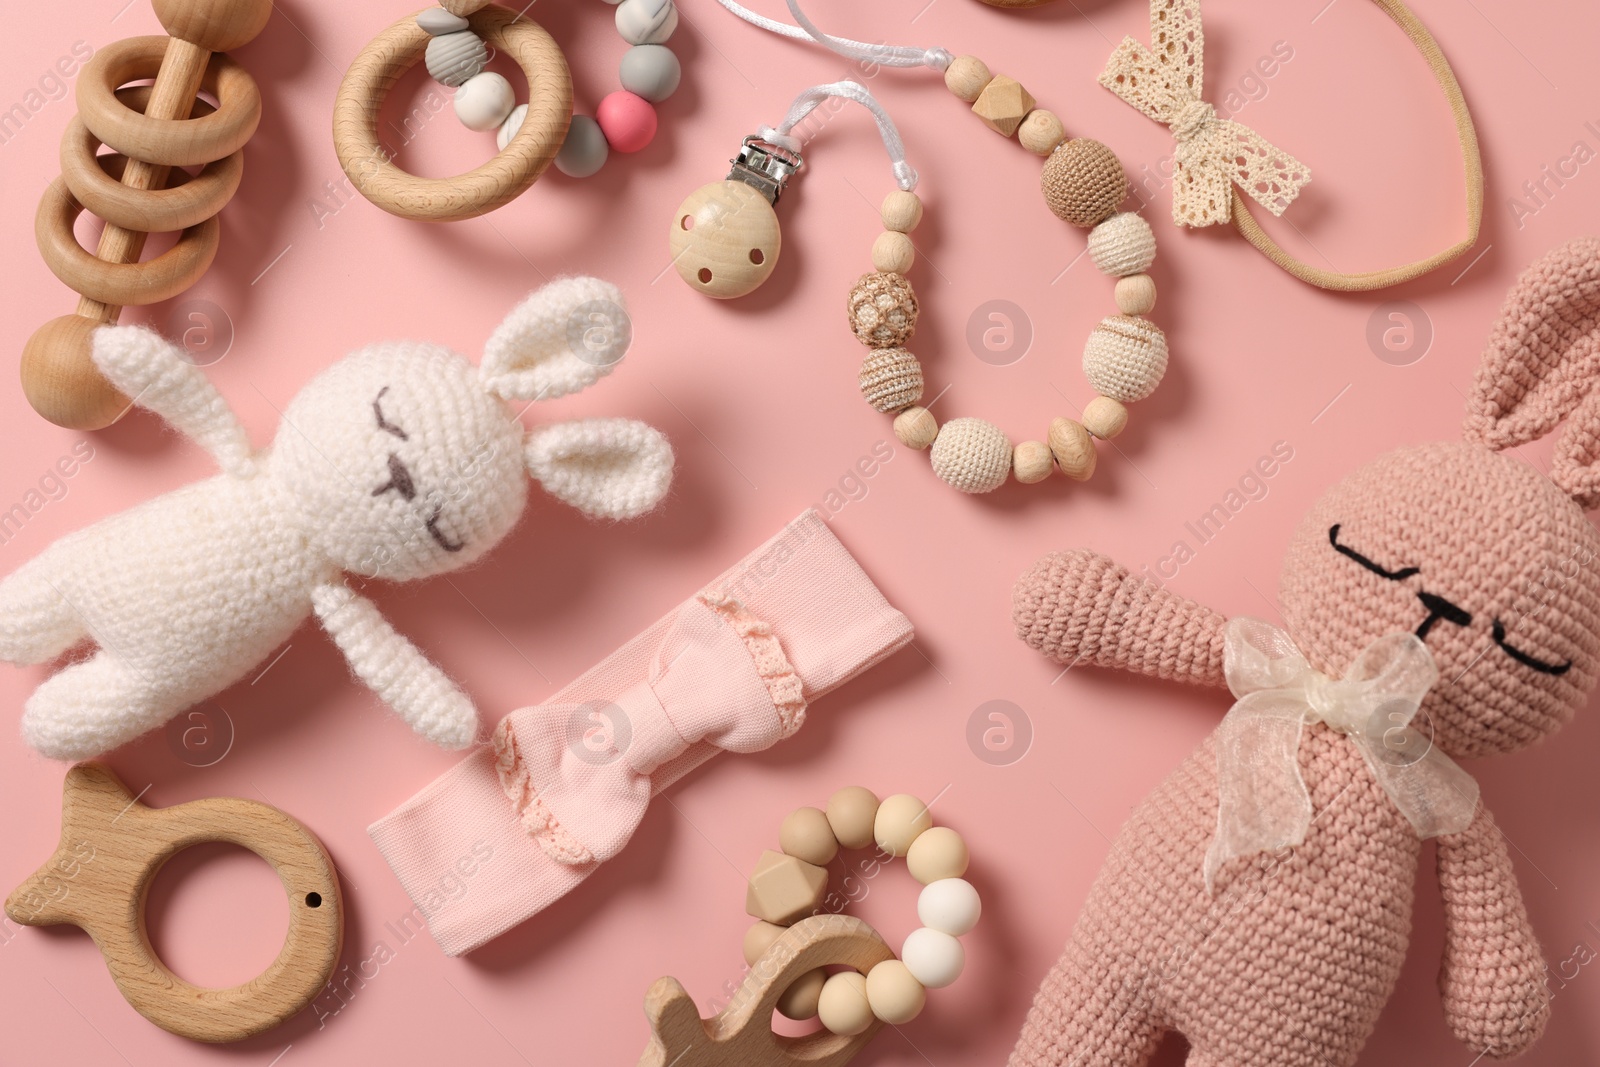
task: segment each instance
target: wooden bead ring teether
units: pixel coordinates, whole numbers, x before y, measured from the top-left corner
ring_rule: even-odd
[[[130,1005],[155,1024],[182,1037],[213,1043],[237,1041],[273,1028],[304,1008],[324,988],[338,962],[343,936],[342,898],[337,873],[322,843],[294,818],[266,804],[239,798],[208,798],[157,810],[141,805],[111,771],[102,765],[86,763],[73,766],[65,776],[61,842],[54,855],[6,899],[5,913],[13,922],[33,926],[72,924],[88,932],[100,948],[114,981]],[[273,866],[289,895],[290,919],[283,949],[264,973],[241,985],[223,989],[200,988],[177,976],[154,954],[144,922],[149,887],[164,864],[182,850],[207,842],[230,842],[256,853]]]
[[[573,93],[569,69],[559,46],[541,26],[507,9],[491,4],[466,16],[474,33],[519,64],[529,82],[528,110],[520,128],[497,155],[472,171],[449,178],[421,178],[398,167],[378,139],[378,120],[384,97],[402,75],[421,60],[431,38],[411,14],[398,21],[374,38],[351,64],[338,91],[333,114],[334,143],[340,163],[355,187],[370,201],[389,213],[419,221],[457,221],[481,215],[505,205],[528,189],[550,165],[564,142],[572,115]]]

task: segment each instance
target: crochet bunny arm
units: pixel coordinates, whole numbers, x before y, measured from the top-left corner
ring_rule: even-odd
[[[1439,837],[1437,852],[1438,878],[1444,906],[1445,945],[1439,980],[1448,1025],[1458,1039],[1473,1049],[1496,1059],[1520,1055],[1540,1037],[1549,1018],[1549,994],[1545,984],[1541,950],[1530,923],[1504,839],[1487,809],[1480,804],[1473,822],[1462,833]]]
[[[316,586],[311,597],[317,617],[346,658],[356,676],[404,719],[416,732],[447,749],[463,749],[475,740],[478,728],[477,714],[470,698],[404,636],[395,631],[373,603],[339,582]]]
[[[1017,635],[1032,647],[1069,666],[1079,662],[1131,671],[1158,678],[1217,686],[1224,686],[1223,660],[1225,617],[1133,573],[1112,559],[1084,548],[1046,555],[1019,579],[1013,590],[1013,620]]]
[[[227,403],[199,368],[186,358],[186,352],[151,329],[140,326],[104,326],[94,330],[92,358],[97,367],[116,388],[130,398],[130,402],[156,414],[208,450],[225,473],[245,478],[255,471],[249,437]]]

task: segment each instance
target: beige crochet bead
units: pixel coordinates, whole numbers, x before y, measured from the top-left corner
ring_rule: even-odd
[[[1161,381],[1168,363],[1168,348],[1163,332],[1149,320],[1134,316],[1121,315],[1104,318],[1089,335],[1084,352],[1083,370],[1090,385],[1099,393],[1125,404],[1135,402],[1149,396]]]
[[[763,852],[749,880],[747,890],[747,914],[780,926],[791,925],[817,908],[821,902],[827,885],[828,875],[825,869],[781,853],[768,850]]]
[[[1014,448],[1012,461],[1013,473],[1018,482],[1024,484],[1033,484],[1046,480],[1052,472],[1053,460],[1048,446],[1040,441],[1023,441]]]
[[[827,979],[819,999],[818,1016],[821,1023],[829,1032],[843,1036],[852,1036],[864,1032],[872,1023],[874,1017],[868,1000],[865,976],[855,971],[844,971],[831,976]]]
[[[926,1000],[926,991],[899,959],[884,960],[872,968],[866,978],[866,992],[872,1012],[879,1019],[891,1025],[902,1025],[911,1021],[921,1012]]]
[[[944,73],[945,82],[949,90],[960,99],[970,104],[976,101],[992,78],[991,72],[983,61],[972,55],[963,55],[955,58]]]
[[[842,846],[848,849],[863,848],[872,843],[874,826],[879,800],[870,790],[860,786],[848,786],[838,790],[827,800],[826,815],[835,837]]]
[[[1092,476],[1096,464],[1097,454],[1091,437],[1083,425],[1073,420],[1062,417],[1052,420],[1048,436],[1050,449],[1063,473],[1075,480],[1083,481]]]
[[[893,427],[896,438],[903,444],[914,449],[921,450],[929,448],[938,436],[939,425],[935,417],[925,408],[912,406],[896,416]]]
[[[998,75],[991,79],[972,106],[972,111],[987,127],[1005,137],[1013,136],[1025,117],[1034,109],[1036,101],[1020,83],[1006,75]]]
[[[1059,146],[1046,161],[1041,176],[1041,188],[1047,204],[1053,213],[1071,224],[1087,228],[1095,226],[1112,215],[1127,195],[1128,185],[1121,165],[1114,153],[1100,142],[1085,138],[1076,138]]]
[[[838,844],[825,813],[817,808],[808,806],[795,809],[784,819],[779,832],[780,847],[784,853],[814,865],[825,867],[838,853]]]
[[[905,856],[916,839],[932,826],[932,817],[927,805],[917,797],[909,794],[895,794],[883,800],[878,807],[874,822],[874,840],[880,849],[896,858]]]
[[[1086,405],[1083,414],[1083,425],[1094,436],[1103,440],[1110,440],[1122,432],[1128,420],[1128,410],[1123,404],[1109,397],[1097,396]]]
[[[781,1014],[792,1020],[804,1020],[817,1016],[820,997],[828,975],[823,969],[816,969],[803,975],[792,983],[779,997],[776,1007]]]
[[[871,257],[874,268],[879,271],[904,275],[909,272],[915,260],[915,249],[910,239],[905,233],[892,230],[885,230],[876,238],[872,247]]]
[[[903,348],[873,349],[865,358],[859,370],[858,383],[863,397],[877,410],[884,413],[894,413],[906,408],[921,399],[924,383],[921,365],[914,355]]]
[[[758,921],[747,930],[743,939],[742,948],[743,956],[747,965],[752,965],[763,956],[775,941],[785,932],[786,928],[766,921]]]
[[[1002,486],[1009,475],[1012,463],[1012,447],[1004,433],[994,425],[978,418],[964,417],[949,421],[942,426],[931,448],[930,457],[934,473],[948,484],[962,492],[976,494],[989,492]]]
[[[1153,279],[1147,274],[1136,274],[1119,278],[1115,285],[1114,298],[1120,312],[1129,315],[1147,315],[1154,309],[1156,302],[1156,286]]]
[[[882,204],[880,214],[885,229],[908,234],[914,230],[919,223],[923,213],[923,206],[921,200],[915,193],[898,189],[890,192],[885,198]]]
[[[912,286],[903,275],[876,271],[861,275],[848,295],[847,306],[852,331],[861,342],[871,348],[889,348],[902,346],[913,334],[919,308]]]
[[[1150,225],[1138,214],[1131,212],[1115,214],[1094,228],[1088,239],[1088,250],[1095,265],[1103,273],[1117,277],[1141,274],[1151,266],[1156,256],[1156,240]]]
[[[969,866],[969,853],[967,845],[959,833],[947,827],[932,827],[917,837],[906,855],[907,869],[919,883],[925,885],[947,878],[960,878]]]
[[[1026,116],[1017,131],[1017,137],[1024,148],[1042,156],[1048,156],[1065,139],[1065,130],[1062,122],[1054,113],[1046,109],[1035,109]]]

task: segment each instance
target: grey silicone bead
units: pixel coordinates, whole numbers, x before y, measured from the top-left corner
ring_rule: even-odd
[[[464,18],[460,17],[441,7],[435,7],[419,13],[416,17],[417,26],[433,37],[463,31],[469,29],[469,22]]]
[[[620,65],[620,81],[623,88],[653,103],[658,103],[670,97],[680,84],[681,64],[671,49],[659,44],[633,46],[625,53]]]
[[[431,38],[427,45],[425,61],[428,72],[436,80],[449,87],[458,87],[485,69],[488,61],[487,46],[483,40],[470,31],[461,31]]]
[[[586,115],[574,114],[565,140],[553,163],[562,173],[575,178],[588,177],[599,171],[606,161],[609,153],[609,146],[599,125],[594,119]]]
[[[678,12],[672,0],[624,0],[616,9],[615,21],[617,30],[624,40],[633,45],[658,44],[665,42],[673,33],[678,23]]]

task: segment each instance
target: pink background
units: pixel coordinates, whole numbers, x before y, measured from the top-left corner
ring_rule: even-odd
[[[1080,255],[1084,235],[1051,218],[1036,193],[1038,159],[982,129],[928,72],[876,72],[758,33],[706,0],[689,0],[673,43],[687,71],[653,145],[582,182],[554,174],[491,217],[437,228],[404,222],[344,193],[328,130],[334,93],[346,64],[405,4],[283,0],[264,34],[237,55],[261,84],[266,110],[214,269],[184,299],[131,316],[181,333],[199,299],[233,343],[209,373],[261,444],[305,378],[357,344],[392,336],[436,339],[472,355],[520,295],[560,272],[594,272],[619,282],[632,304],[637,341],[620,373],[548,414],[629,413],[666,429],[681,459],[676,489],[661,512],[628,527],[598,528],[541,494],[510,541],[469,574],[382,594],[388,615],[471,691],[488,721],[552,692],[812,504],[918,629],[917,644],[817,706],[803,734],[772,752],[712,763],[654,805],[633,847],[572,898],[467,959],[447,960],[427,938],[401,943],[387,927],[411,908],[364,829],[457,759],[426,746],[354,682],[324,635],[304,627],[271,669],[218,697],[236,734],[223,759],[202,769],[164,732],[114,753],[112,766],[153,805],[227,793],[270,800],[313,827],[339,862],[349,903],[344,962],[371,976],[343,1008],[330,998],[278,1030],[233,1048],[203,1048],[156,1029],[125,1005],[86,935],[0,926],[0,1060],[9,1063],[632,1063],[647,1040],[640,999],[653,978],[675,974],[708,1014],[741,973],[744,877],[788,810],[849,783],[937,798],[935,817],[969,835],[986,910],[964,976],[911,1025],[881,1034],[858,1063],[1001,1063],[1123,817],[1220,719],[1224,697],[1051,665],[1011,636],[1010,583],[1039,553],[1081,542],[1153,571],[1181,538],[1197,550],[1170,584],[1222,610],[1277,618],[1271,595],[1282,545],[1308,502],[1350,467],[1394,445],[1454,435],[1476,358],[1503,294],[1525,263],[1599,222],[1600,70],[1592,61],[1600,14],[1591,3],[1419,0],[1416,6],[1455,65],[1478,122],[1488,183],[1482,240],[1466,259],[1394,292],[1336,297],[1293,282],[1229,232],[1176,233],[1157,180],[1141,187],[1160,240],[1158,320],[1175,352],[1170,374],[1086,487],[1056,480],[967,499],[936,481],[923,457],[896,445],[887,464],[866,459],[892,432],[853,387],[860,350],[843,323],[844,292],[864,268],[890,173],[869,121],[854,108],[829,119],[808,149],[809,170],[781,205],[786,247],[767,287],[739,303],[691,295],[669,269],[665,233],[671,209],[807,84],[864,75],[901,123],[927,206],[913,278],[924,306],[916,341],[942,418],[979,413],[1022,440],[1090,398],[1076,356],[1112,289]],[[1445,106],[1416,53],[1376,7],[1358,0],[1214,0],[1208,5],[1207,94],[1259,130],[1312,167],[1316,180],[1275,231],[1303,258],[1353,271],[1411,260],[1456,240],[1463,224],[1459,161]],[[1600,942],[1600,718],[1592,707],[1555,744],[1472,768],[1509,841],[1556,988],[1554,1023],[1526,1063],[1563,1066],[1600,1061],[1600,972],[1579,965]],[[1008,14],[968,0],[860,5],[824,0],[812,13],[839,33],[972,52],[1019,79],[1075,133],[1106,140],[1140,182],[1171,154],[1171,136],[1093,82],[1114,41],[1148,33],[1141,0],[1086,0]],[[251,977],[275,955],[287,914],[266,865],[221,849],[180,859],[158,885],[151,921],[166,958],[189,979],[222,985]],[[0,550],[7,572],[69,530],[212,472],[201,452],[140,414],[91,439],[95,455]],[[75,301],[34,252],[31,217],[74,105],[48,100],[1,148],[5,352]],[[8,6],[0,108],[22,100],[72,48],[159,30],[145,0]],[[1434,877],[1424,866],[1411,959],[1363,1062],[1468,1064],[1474,1056],[1446,1032],[1433,982],[1441,939]],[[0,746],[0,804],[7,813],[0,885],[13,886],[54,848],[62,771],[13,739]],[[42,423],[12,385],[0,391],[0,511],[21,501],[83,436]],[[568,50],[582,111],[613,89],[622,46],[603,4],[545,0],[533,11]],[[988,300],[1012,301],[1033,331],[1025,356],[1004,366],[974,358],[968,323]],[[982,761],[966,741],[973,710],[996,698],[1017,704],[1032,746],[1007,766]],[[1211,509],[1277,441],[1294,456],[1212,542],[1198,547],[1184,524]],[[402,157],[418,171],[443,175],[490,150],[444,112]],[[897,869],[876,880],[857,911],[897,943],[915,924],[911,880]],[[1410,301],[1411,347],[1378,359],[1367,332],[1387,300]],[[3,669],[0,695],[17,710],[44,671]],[[1547,164],[1568,174],[1536,202],[1521,191]],[[1251,72],[1279,41],[1294,53],[1265,79]],[[199,738],[226,732],[213,706]]]

